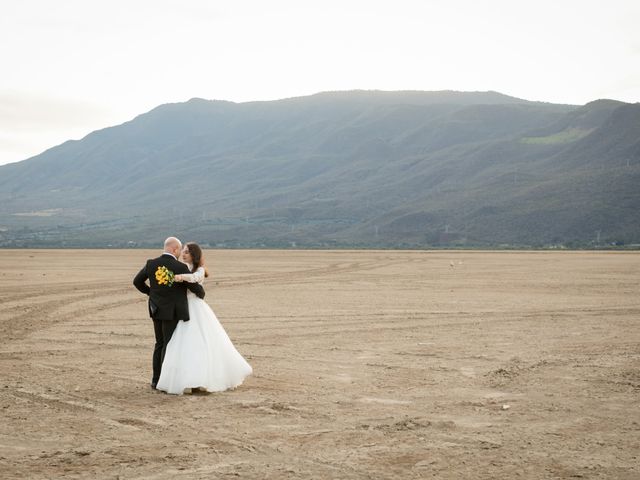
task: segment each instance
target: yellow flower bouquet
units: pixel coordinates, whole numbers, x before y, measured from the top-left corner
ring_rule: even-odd
[[[174,283],[174,278],[175,276],[173,272],[164,266],[159,266],[155,273],[155,277],[159,285],[163,285],[170,286]]]

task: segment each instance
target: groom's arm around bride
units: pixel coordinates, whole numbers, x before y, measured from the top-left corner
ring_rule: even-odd
[[[159,283],[155,273],[160,268],[164,268],[176,275],[191,273],[186,265],[170,256],[163,254],[160,258],[150,259],[134,278],[133,284],[140,292],[149,296],[149,309],[150,317],[159,320],[189,320],[188,310],[186,306],[186,294],[187,288],[200,298],[204,298],[205,292],[202,285],[196,283],[176,282],[170,285]]]
[[[189,316],[186,293],[188,289],[201,299],[206,295],[203,288],[200,284],[179,282],[173,283],[169,277],[172,273],[173,275],[189,273],[189,267],[177,259],[180,255],[182,244],[176,237],[170,237],[165,241],[164,250],[161,256],[147,261],[145,266],[137,273],[133,280],[133,284],[140,292],[149,296],[149,313],[154,320],[167,321],[189,320]]]

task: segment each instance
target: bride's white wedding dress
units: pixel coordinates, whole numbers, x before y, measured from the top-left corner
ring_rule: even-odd
[[[190,320],[186,322],[180,320],[167,347],[156,389],[172,394],[183,394],[186,389],[200,388],[210,392],[222,391],[239,386],[252,372],[252,368],[235,348],[213,311],[206,302],[188,291],[187,296]],[[204,279],[204,270],[201,266],[196,272],[182,276],[185,281],[202,283]]]

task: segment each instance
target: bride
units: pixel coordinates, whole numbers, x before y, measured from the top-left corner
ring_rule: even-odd
[[[187,295],[190,321],[180,320],[167,346],[160,376],[156,388],[167,393],[180,395],[198,389],[213,392],[223,391],[240,385],[253,369],[237,351],[214,313],[207,303],[189,291]],[[175,275],[174,281],[202,283],[208,275],[203,259],[201,248],[195,243],[187,243],[182,250],[181,260],[189,265],[190,274]]]

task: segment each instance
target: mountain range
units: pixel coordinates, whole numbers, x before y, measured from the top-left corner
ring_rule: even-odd
[[[77,141],[69,141],[26,160],[0,167],[0,247],[54,247],[157,246],[171,233],[213,247],[312,247],[419,248],[442,247],[579,247],[639,244],[640,236],[640,105],[600,99],[582,106],[527,101],[495,92],[347,91],[273,101],[238,103],[198,99],[160,106],[124,124],[96,131]]]

